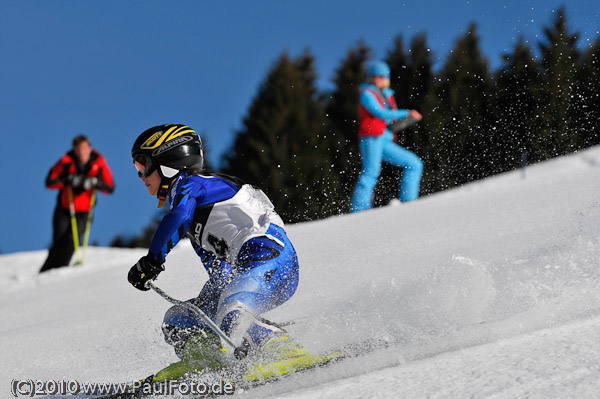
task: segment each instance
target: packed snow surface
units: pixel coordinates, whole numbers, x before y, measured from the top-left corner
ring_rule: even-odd
[[[384,342],[383,347],[327,367],[296,375],[249,391],[235,391],[239,397],[318,398],[528,398],[598,397],[600,390],[600,199],[600,148],[595,148],[492,178],[403,204],[286,227],[300,257],[301,281],[294,298],[265,316],[277,322],[295,320],[288,330],[315,352],[325,352],[347,345],[368,345]],[[160,326],[164,312],[172,305],[152,291],[142,293],[129,285],[125,274],[146,250],[89,247],[86,264],[37,274],[47,251],[0,255],[0,306],[3,315],[0,330],[0,397],[9,397],[12,379],[63,379],[84,382],[126,382],[146,377],[177,360],[170,346],[163,342]],[[171,254],[156,284],[178,299],[195,297],[207,277],[189,242],[182,241]]]

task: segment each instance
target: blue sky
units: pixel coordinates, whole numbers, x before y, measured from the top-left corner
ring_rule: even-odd
[[[137,178],[129,156],[132,141],[146,128],[163,123],[186,123],[203,136],[213,165],[218,165],[222,154],[228,149],[263,79],[284,50],[294,57],[309,49],[315,57],[320,89],[330,89],[332,76],[347,52],[361,40],[372,49],[374,58],[384,57],[398,35],[402,35],[407,43],[417,34],[426,33],[434,59],[442,62],[472,21],[478,24],[482,50],[494,68],[498,66],[501,52],[510,52],[520,35],[534,47],[543,37],[543,28],[550,25],[561,2],[542,0],[421,1],[413,2],[379,0],[375,2],[327,1],[207,1],[105,0],[101,1],[3,0],[0,4],[0,48],[2,52],[0,114],[3,129],[0,150],[0,168],[4,173],[0,199],[1,218],[0,247],[1,253],[45,249],[51,241],[51,218],[57,195],[43,186],[48,169],[69,149],[72,137],[80,133],[87,134],[112,167],[117,187],[113,196],[100,196],[90,240],[106,246],[116,234],[137,235],[157,213],[156,203]],[[600,4],[595,0],[570,0],[566,6],[568,26],[580,35],[579,46],[587,46],[600,35]]]

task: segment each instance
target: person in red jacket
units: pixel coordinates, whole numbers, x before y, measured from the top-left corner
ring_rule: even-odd
[[[89,138],[83,135],[78,135],[72,141],[73,148],[64,155],[50,170],[46,179],[46,186],[50,189],[58,189],[59,191],[53,218],[53,241],[46,260],[40,271],[44,272],[51,269],[68,265],[74,252],[73,234],[71,224],[69,191],[72,190],[73,203],[77,222],[77,229],[80,242],[92,205],[92,192],[96,189],[108,194],[114,191],[113,175],[104,157],[98,151],[93,150]]]

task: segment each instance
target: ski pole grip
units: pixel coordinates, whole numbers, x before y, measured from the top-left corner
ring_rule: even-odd
[[[144,286],[148,289],[152,289],[156,291],[157,293],[156,288],[159,288],[157,287],[153,284],[153,280],[149,280],[145,282]]]

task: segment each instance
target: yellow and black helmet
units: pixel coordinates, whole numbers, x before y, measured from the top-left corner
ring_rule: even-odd
[[[166,124],[153,127],[145,131],[136,139],[131,151],[131,155],[140,177],[146,177],[157,170],[162,178],[169,180],[183,170],[201,170],[203,165],[203,147],[201,139],[195,131],[189,127],[181,124]],[[144,167],[138,169],[138,165]]]

